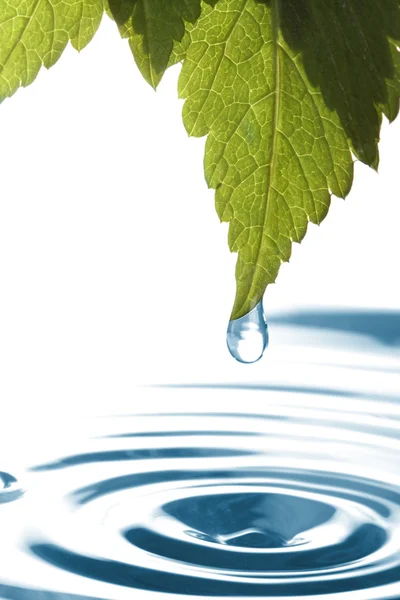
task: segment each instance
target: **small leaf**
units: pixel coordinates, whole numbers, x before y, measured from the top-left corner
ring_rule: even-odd
[[[71,30],[70,38],[73,46],[76,50],[80,51],[91,41],[99,26],[103,15],[104,9],[103,0],[79,0],[73,3],[79,5],[80,15],[79,19],[74,19],[74,24]]]
[[[181,43],[185,34],[185,24],[195,22],[200,15],[200,0],[109,0],[109,13],[116,22],[123,38],[128,38],[131,49],[137,65],[143,76],[152,87],[156,88],[168,66],[182,60],[183,56]]]
[[[58,59],[70,39],[76,49],[80,50],[91,40],[99,25],[103,14],[103,0],[1,0],[0,8],[0,97],[10,96],[21,86],[27,86],[35,79],[42,65],[49,69]]]
[[[237,290],[231,319],[237,319],[252,310],[261,299],[267,286],[275,281],[281,262],[290,260],[292,241],[301,242],[309,221],[319,224],[328,212],[331,194],[344,198],[350,190],[353,174],[352,152],[361,160],[374,167],[378,164],[378,143],[382,111],[392,119],[397,115],[399,100],[399,55],[395,41],[400,39],[399,8],[397,0],[240,0],[219,0],[215,7],[203,6],[202,14],[195,26],[189,29],[189,41],[179,83],[180,96],[186,99],[182,116],[188,133],[195,136],[208,135],[205,156],[205,174],[209,186],[216,189],[216,207],[221,220],[229,222],[229,246],[238,256],[236,272]]]

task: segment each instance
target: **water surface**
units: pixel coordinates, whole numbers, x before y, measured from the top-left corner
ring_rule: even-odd
[[[259,378],[172,381],[138,389],[130,412],[110,411],[107,416],[94,413],[83,421],[54,425],[49,444],[43,427],[39,438],[22,449],[18,473],[12,469],[12,455],[0,457],[0,597],[12,600],[123,600],[137,594],[150,598],[176,597],[349,598],[400,598],[400,378],[399,313],[350,313],[296,313],[277,316],[270,320],[272,358]]]

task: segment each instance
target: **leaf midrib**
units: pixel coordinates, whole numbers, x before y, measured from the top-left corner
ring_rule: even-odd
[[[272,33],[272,46],[274,55],[273,60],[274,64],[275,82],[275,97],[273,119],[273,126],[272,139],[269,160],[269,179],[267,187],[262,220],[262,232],[259,238],[256,257],[255,266],[251,277],[249,291],[247,299],[252,297],[253,287],[256,274],[258,268],[266,269],[259,261],[263,239],[263,236],[269,216],[270,195],[272,188],[272,182],[274,178],[276,158],[276,151],[277,139],[279,131],[278,125],[280,118],[281,95],[280,91],[281,75],[281,68],[279,52],[279,0],[272,0],[271,7]],[[235,318],[242,316],[244,302],[240,310]],[[250,307],[250,310],[254,308],[255,305]],[[249,309],[244,312],[249,312]]]
[[[143,10],[145,19],[145,23],[146,33],[149,45],[149,54],[148,58],[149,66],[150,84],[155,90],[157,84],[153,67],[150,47],[152,38],[150,34],[150,27],[149,22],[150,24],[149,14],[151,9],[148,8],[147,0],[143,0]]]

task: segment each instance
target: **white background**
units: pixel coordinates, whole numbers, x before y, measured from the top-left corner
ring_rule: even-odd
[[[218,396],[199,390],[162,390],[158,397],[153,390],[139,388],[137,384],[167,381],[262,381],[273,376],[289,383],[316,377],[316,370],[295,362],[287,347],[279,354],[273,327],[269,351],[255,366],[236,363],[225,348],[225,332],[233,301],[235,256],[228,253],[226,224],[220,225],[214,209],[213,194],[205,185],[202,167],[204,140],[189,139],[181,122],[181,102],[177,100],[176,85],[179,66],[169,71],[156,94],[144,81],[137,70],[126,42],[121,40],[114,24],[106,18],[92,43],[79,55],[69,47],[55,67],[41,72],[34,84],[0,105],[0,468],[19,476],[27,465],[41,463],[41,455],[56,453],[53,447],[64,444],[68,451],[88,436],[83,413],[114,413],[169,409],[215,410],[240,404],[255,412],[266,400],[264,395],[255,397],[240,390],[218,390]],[[294,245],[291,263],[283,265],[276,285],[269,287],[265,301],[265,312],[304,306],[335,306],[400,308],[399,268],[399,122],[382,130],[380,175],[357,163],[353,189],[346,201],[333,198],[330,214],[319,228],[311,225],[302,246]],[[51,473],[47,503],[45,486],[36,492],[40,502],[22,513],[17,502],[6,505],[16,513],[1,524],[3,533],[16,542],[8,545],[6,576],[20,585],[23,576],[29,585],[59,588],[67,575],[54,568],[52,581],[44,562],[31,566],[29,554],[15,554],[26,521],[36,524],[40,513],[45,524],[53,514],[52,495],[70,484],[63,471],[56,485]],[[321,386],[328,375],[330,383],[372,391],[399,390],[396,374],[358,371],[352,377],[343,370],[318,369]],[[364,410],[364,404],[334,397],[336,410]],[[320,397],[296,394],[292,404],[321,403]],[[81,578],[79,593],[96,593],[93,580]],[[341,361],[354,360],[352,349],[340,347]],[[132,590],[120,588],[118,594],[132,596]],[[382,360],[392,359],[390,347]],[[373,367],[380,357],[372,353]],[[62,429],[52,425],[61,420]]]
[[[55,67],[42,71],[34,84],[3,103],[0,109],[0,192],[0,401],[3,408],[33,416],[42,404],[56,413],[67,406],[105,407],[117,402],[133,402],[137,382],[179,380],[192,372],[204,382],[211,372],[238,379],[243,372],[262,374],[267,362],[248,367],[235,363],[225,348],[225,331],[233,300],[235,255],[228,253],[226,224],[221,225],[214,210],[213,195],[204,182],[202,166],[203,140],[189,139],[181,122],[181,101],[177,101],[176,84],[179,66],[169,71],[156,94],[141,78],[125,41],[121,41],[114,25],[106,18],[92,43],[79,55],[69,47]],[[302,246],[295,245],[290,263],[283,266],[276,285],[267,289],[265,312],[289,306],[320,305],[400,307],[399,263],[399,157],[400,122],[382,130],[380,175],[357,163],[353,190],[346,201],[333,198],[331,212],[320,227],[311,226]]]

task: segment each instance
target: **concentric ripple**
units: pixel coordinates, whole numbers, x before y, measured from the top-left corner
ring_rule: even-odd
[[[129,548],[113,540],[112,548],[120,550],[121,558],[112,560],[107,554],[100,559],[96,546],[90,552],[80,553],[55,543],[33,544],[31,548],[38,556],[61,568],[105,582],[149,590],[199,595],[244,596],[296,596],[349,591],[397,583],[400,577],[399,534],[400,495],[397,490],[357,476],[341,477],[331,473],[294,470],[274,470],[260,467],[235,470],[154,471],[150,474],[128,476],[106,480],[74,494],[76,502],[90,512],[97,501],[102,516],[108,513],[108,524],[112,523],[114,534],[130,544]],[[104,546],[105,553],[110,541],[107,535]],[[81,534],[84,517],[78,521]]]
[[[46,533],[30,542],[29,549],[40,559],[67,572],[101,582],[130,588],[189,595],[295,597],[370,590],[372,598],[383,597],[400,579],[400,482],[394,471],[400,446],[398,417],[375,419],[368,414],[316,409],[316,402],[300,409],[293,400],[286,402],[279,397],[280,416],[274,414],[273,404],[263,413],[187,413],[140,415],[119,419],[117,432],[97,437],[97,443],[112,446],[100,452],[83,452],[31,467],[35,474],[67,473],[80,469],[80,479],[90,477],[93,481],[70,490],[66,499],[45,523]],[[94,477],[89,472],[96,463],[100,473],[107,462],[107,477]]]
[[[400,356],[392,341],[398,339],[391,329],[391,346],[374,356],[352,356],[353,364],[343,366],[343,351],[337,364],[327,365],[333,353],[318,354],[316,362],[300,365],[296,377],[283,361],[283,377],[263,381],[178,384],[139,389],[133,413],[88,419],[78,434],[75,421],[58,449],[55,443],[31,461],[23,474],[28,492],[20,502],[0,505],[0,550],[6,548],[0,569],[0,595],[10,600],[28,600],[32,598],[120,600],[131,599],[137,590],[190,596],[287,598],[316,597],[374,600],[400,598]],[[0,472],[0,502],[17,497],[20,486],[14,476]],[[347,319],[342,324],[347,334],[350,326]]]

